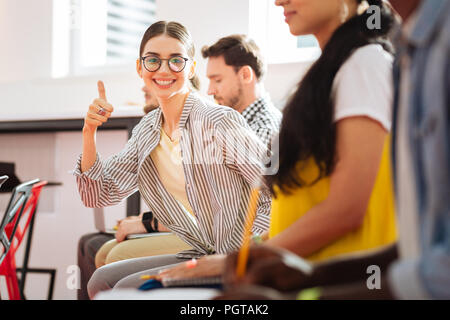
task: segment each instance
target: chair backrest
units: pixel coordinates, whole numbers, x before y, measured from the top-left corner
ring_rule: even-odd
[[[35,179],[16,186],[13,191],[0,226],[0,241],[1,247],[0,265],[8,252],[14,239],[15,234],[21,218],[24,211],[28,209],[31,203],[30,199],[33,195],[32,189],[34,185],[40,181],[39,179]]]
[[[15,164],[11,162],[1,162],[0,160],[0,171],[1,175],[6,175],[9,177],[7,181],[5,181],[0,190],[0,193],[11,193],[15,187],[21,184],[20,180],[17,176],[15,172]]]
[[[0,188],[1,186],[9,177],[6,175],[2,175],[4,176],[0,176]]]
[[[11,234],[13,229],[16,229],[13,235],[16,241],[12,242],[10,250],[14,255],[24,238],[31,221],[36,211],[39,197],[43,186],[47,184],[47,181],[41,181],[35,184],[34,184],[31,190],[32,194],[25,206],[24,212],[19,218],[18,214],[13,221],[6,225],[6,235]],[[26,221],[23,224],[22,221]]]

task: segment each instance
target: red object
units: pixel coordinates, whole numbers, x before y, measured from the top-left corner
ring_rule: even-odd
[[[188,269],[195,268],[197,265],[197,260],[194,258],[186,262],[186,268],[190,268]]]
[[[18,279],[16,272],[16,266],[15,255],[22,241],[25,236],[31,220],[35,212],[42,187],[47,184],[47,181],[41,181],[32,186],[31,194],[32,193],[25,205],[25,208],[21,216],[16,215],[12,221],[6,225],[5,230],[6,235],[10,238],[12,232],[18,218],[20,218],[16,231],[12,240],[11,241],[11,246],[0,266],[0,275],[5,276],[8,293],[10,300],[20,300],[21,298]],[[20,211],[21,207],[16,210]]]

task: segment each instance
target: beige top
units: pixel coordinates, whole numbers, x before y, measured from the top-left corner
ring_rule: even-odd
[[[193,211],[189,203],[185,187],[185,177],[179,143],[179,134],[174,133],[174,140],[171,140],[161,126],[161,137],[160,142],[151,153],[151,157],[160,177],[161,182],[170,194],[193,216]]]

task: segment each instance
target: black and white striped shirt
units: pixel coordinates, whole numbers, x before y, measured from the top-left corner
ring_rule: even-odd
[[[241,244],[247,208],[252,186],[261,185],[261,177],[264,169],[262,156],[267,155],[267,150],[240,114],[231,108],[217,105],[204,100],[195,93],[190,93],[186,100],[179,123],[180,135],[180,146],[185,176],[187,197],[196,217],[189,214],[163,186],[149,153],[159,144],[162,114],[159,108],[147,114],[133,130],[132,136],[122,151],[102,162],[99,154],[95,163],[88,171],[81,173],[81,155],[74,172],[82,201],[88,207],[103,207],[117,204],[138,190],[159,221],[189,244],[201,254],[226,253],[239,248]],[[269,227],[271,198],[266,188],[262,188],[255,221],[252,232],[259,235]]]

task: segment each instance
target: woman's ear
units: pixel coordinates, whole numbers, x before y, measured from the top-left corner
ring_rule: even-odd
[[[142,60],[138,59],[136,61],[136,70],[140,78],[142,78],[142,68],[141,61]]]

